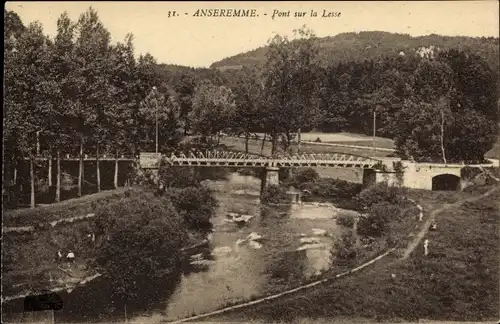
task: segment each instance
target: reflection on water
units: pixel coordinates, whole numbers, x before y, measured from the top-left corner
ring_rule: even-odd
[[[143,298],[130,305],[126,305],[107,293],[105,280],[97,280],[71,293],[62,295],[65,302],[63,310],[56,313],[56,322],[82,322],[123,321],[125,317],[131,322],[148,322],[179,318],[214,310],[233,302],[245,300],[272,291],[284,289],[310,276],[315,275],[328,268],[330,261],[330,248],[339,231],[333,218],[340,211],[327,206],[298,205],[271,207],[261,207],[258,198],[261,180],[233,173],[227,181],[209,181],[208,185],[215,189],[220,205],[214,222],[214,233],[208,246],[191,250],[185,259],[182,273],[168,282],[150,282],[142,294]],[[238,215],[253,215],[247,222],[234,222]],[[160,291],[160,294],[152,294],[151,291]]]

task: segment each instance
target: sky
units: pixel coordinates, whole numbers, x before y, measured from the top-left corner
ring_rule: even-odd
[[[72,20],[77,20],[79,15],[92,6],[98,13],[101,20],[110,33],[114,42],[123,40],[127,34],[132,32],[137,55],[149,52],[161,63],[174,64],[198,67],[207,67],[215,61],[263,46],[275,34],[291,36],[293,30],[304,25],[313,30],[318,37],[331,36],[345,32],[374,31],[383,31],[409,34],[413,36],[436,34],[452,36],[490,36],[499,37],[499,5],[497,1],[484,0],[480,1],[427,1],[335,2],[331,1],[289,2],[246,2],[242,1],[208,2],[86,2],[82,1],[74,2],[20,2],[12,1],[6,3],[6,9],[17,12],[25,25],[37,20],[43,25],[45,33],[53,37],[56,33],[56,21],[65,10]],[[256,17],[194,17],[197,9],[255,9]],[[306,12],[305,17],[294,17],[294,12]],[[341,13],[328,17],[323,17],[324,12]],[[278,11],[282,13],[281,17],[273,17],[273,13]],[[317,12],[317,17],[311,17],[311,11]],[[172,16],[173,10],[178,15]]]

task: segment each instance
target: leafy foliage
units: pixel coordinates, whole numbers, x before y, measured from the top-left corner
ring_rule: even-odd
[[[316,170],[312,168],[308,168],[306,169],[301,171],[297,173],[294,177],[295,183],[300,184],[308,182],[313,182],[320,178]]]
[[[189,187],[169,190],[167,194],[178,212],[183,218],[189,229],[195,230],[201,232],[210,232],[212,229],[212,225],[211,220],[215,215],[216,210],[218,206],[218,202],[215,198],[211,189],[205,186],[201,186],[197,187]]]
[[[262,193],[261,196],[261,202],[265,204],[278,204],[291,201],[290,200],[285,189],[281,187],[273,185],[268,185]]]
[[[393,204],[398,204],[402,202],[404,198],[405,189],[399,187],[393,186],[389,186],[387,183],[383,182],[382,183],[378,183],[370,187],[363,190],[358,196],[358,200],[362,206],[368,208],[377,203],[382,202],[387,202]]]
[[[390,221],[398,219],[401,211],[401,208],[386,201],[382,201],[374,204],[370,206],[367,214],[361,215],[358,221],[357,228],[357,233],[362,236],[367,237],[380,237],[388,232],[388,226]]]
[[[344,226],[348,228],[353,228],[356,221],[355,217],[353,215],[349,214],[341,214],[337,216],[336,220],[336,224]]]
[[[348,265],[352,264],[355,260],[357,255],[357,242],[355,237],[352,231],[349,231],[342,234],[340,238],[335,241],[332,250],[333,258],[335,265]]]
[[[132,299],[143,283],[150,282],[151,278],[161,279],[169,276],[179,268],[181,255],[180,250],[187,239],[187,233],[182,225],[183,221],[168,198],[162,197],[154,197],[150,194],[133,195],[119,201],[99,206],[96,212],[95,224],[97,229],[96,238],[98,252],[97,264],[103,268],[106,274],[113,283],[112,287],[117,295]]]

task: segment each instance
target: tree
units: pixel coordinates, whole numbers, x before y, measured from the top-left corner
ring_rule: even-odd
[[[146,98],[141,102],[139,111],[141,118],[145,123],[143,127],[146,139],[150,139],[155,138],[156,127],[156,123],[158,123],[158,144],[161,150],[171,149],[177,146],[182,137],[182,131],[184,127],[181,123],[180,112],[180,107],[176,99],[176,94],[172,89],[166,88],[162,89],[154,88]]]
[[[144,110],[144,101],[147,97],[152,98],[151,96],[155,88],[158,89],[162,83],[157,67],[157,63],[153,56],[148,53],[147,54],[139,56],[137,63],[137,87],[136,92],[139,105],[137,111],[134,113],[137,132],[136,145],[139,149],[139,151],[151,151],[155,148],[152,145],[154,137],[151,136],[151,125],[156,128],[156,124],[151,124],[151,120],[147,120],[143,110],[141,113],[141,105]],[[143,125],[150,125],[148,129]]]
[[[174,86],[174,90],[177,94],[180,107],[180,114],[179,118],[184,126],[184,135],[187,135],[187,133],[190,129],[190,123],[189,116],[192,109],[193,103],[193,98],[196,84],[194,75],[190,72],[181,73],[180,77],[175,81]]]
[[[15,65],[19,63],[19,58],[18,54],[19,50],[19,39],[26,29],[18,15],[14,12],[4,9],[4,116],[3,129],[4,139],[3,144],[4,180],[12,179],[13,184],[16,184],[17,172],[19,159],[21,158],[21,153],[18,149],[17,134],[20,126],[21,118],[16,95],[16,82],[19,82],[16,78],[20,68]]]
[[[21,33],[19,38],[11,51],[6,53],[5,90],[5,110],[4,131],[6,151],[12,152],[15,157],[21,158],[28,157],[30,161],[31,195],[31,206],[35,207],[35,187],[34,158],[36,154],[36,143],[37,133],[47,128],[48,124],[47,112],[50,111],[52,90],[50,81],[45,78],[49,74],[50,50],[50,41],[43,33],[43,29],[39,23],[35,22],[30,24],[25,32]],[[31,100],[26,100],[27,96]]]
[[[418,160],[424,161],[461,162],[466,161],[475,162],[482,161],[486,152],[492,147],[498,133],[497,108],[498,93],[492,90],[497,88],[497,81],[492,77],[493,73],[480,58],[456,51],[441,52],[436,60],[423,59],[419,64],[414,72],[413,93],[405,100],[397,117],[398,123],[395,133],[395,145],[405,158],[411,156]],[[468,71],[466,76],[463,71]]]
[[[111,73],[110,56],[111,52],[110,47],[110,34],[104,27],[98,16],[97,12],[90,7],[86,12],[79,17],[76,28],[77,35],[75,51],[76,55],[77,67],[75,71],[79,81],[78,88],[79,88],[78,99],[79,116],[80,146],[80,155],[82,155],[85,136],[95,147],[97,183],[97,190],[100,191],[100,174],[99,161],[101,150],[101,146],[109,137],[109,132],[111,121],[108,117],[107,111],[111,102],[111,97],[109,81]],[[83,172],[83,159],[80,158],[81,167],[80,168]]]
[[[284,149],[287,150],[296,132],[300,133],[301,127],[310,126],[316,109],[315,98],[317,92],[316,85],[319,72],[315,64],[315,59],[317,52],[315,45],[315,35],[304,27],[296,32],[299,38],[290,42],[287,37],[278,35],[269,41],[269,45],[266,57],[266,63],[264,67],[265,90],[263,94],[265,104],[264,109],[266,113],[264,117],[264,125],[266,133],[270,135],[272,146],[272,155],[277,152],[278,139],[283,138]],[[288,118],[281,118],[284,114]]]
[[[59,18],[57,22],[57,32],[52,50],[51,71],[50,78],[56,85],[53,108],[50,116],[51,120],[50,131],[51,148],[55,149],[56,153],[57,169],[56,192],[55,201],[60,202],[61,178],[61,164],[60,166],[61,153],[69,153],[61,151],[72,147],[73,143],[72,138],[74,131],[71,124],[67,122],[71,115],[68,115],[68,111],[67,107],[72,107],[75,103],[74,92],[75,94],[75,88],[72,77],[72,72],[75,68],[74,64],[75,52],[75,45],[74,41],[75,33],[75,25],[69,18],[65,11]],[[51,157],[53,152],[51,150]]]
[[[248,143],[252,132],[256,132],[261,126],[262,113],[261,109],[260,96],[262,91],[258,73],[256,69],[245,67],[240,71],[236,72],[235,81],[232,89],[235,96],[235,109],[233,118],[230,121],[230,132],[236,135],[245,135],[245,152],[248,153]]]
[[[190,118],[192,124],[193,130],[205,137],[210,136],[212,137],[216,135],[218,139],[221,132],[230,126],[229,122],[234,114],[235,103],[234,100],[234,96],[230,88],[223,86],[217,86],[209,81],[204,81],[196,88],[193,100],[193,109],[191,113]]]

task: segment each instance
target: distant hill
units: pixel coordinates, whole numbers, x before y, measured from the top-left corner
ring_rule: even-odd
[[[499,38],[489,37],[480,37],[444,36],[433,34],[425,36],[413,37],[407,34],[400,34],[377,31],[350,33],[339,34],[335,36],[318,38],[321,62],[328,64],[352,61],[359,61],[375,59],[381,56],[397,56],[402,52],[408,55],[415,52],[423,47],[427,48],[433,46],[443,50],[455,48],[479,55],[487,61],[492,69],[498,71],[499,65]],[[247,65],[259,65],[264,63],[267,50],[267,45],[254,50],[223,59],[214,63],[210,67],[222,70],[237,69]]]

